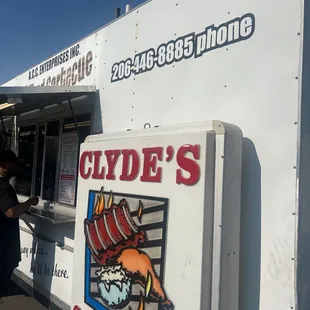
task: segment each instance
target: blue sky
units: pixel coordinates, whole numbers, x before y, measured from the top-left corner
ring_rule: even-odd
[[[0,57],[0,85],[23,72],[78,40],[99,28],[114,18],[115,9],[118,5],[124,13],[126,4],[130,4],[134,7],[146,1],[144,0],[35,0],[1,0],[0,8],[1,10],[1,21],[0,36],[1,40]]]

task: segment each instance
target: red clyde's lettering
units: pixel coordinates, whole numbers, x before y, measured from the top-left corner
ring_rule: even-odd
[[[102,154],[102,152],[100,151],[95,151],[93,152],[94,160],[94,167],[92,177],[94,179],[104,179],[105,167],[100,167],[100,161]],[[99,173],[99,169],[101,168],[101,170]]]
[[[161,167],[157,168],[157,160],[162,161],[163,159],[163,148],[161,147],[154,147],[152,148],[146,148],[142,149],[142,153],[144,154],[144,158],[143,173],[140,179],[143,182],[161,182],[162,176],[162,169]],[[155,175],[151,175],[151,173],[155,173]]]
[[[132,149],[130,150],[122,150],[123,160],[122,173],[120,177],[120,180],[125,181],[131,181],[135,180],[139,172],[139,169],[140,161],[138,152]],[[131,167],[131,171],[129,173],[129,171]]]
[[[106,175],[106,179],[109,180],[114,180],[116,179],[115,172],[115,170],[114,172],[118,160],[121,154],[121,150],[107,150],[109,151],[105,151],[106,159],[107,157],[108,168],[108,172]]]
[[[85,172],[86,160],[90,163],[92,163],[92,152],[88,151],[84,151],[86,152],[83,152],[80,158],[80,163],[79,168],[80,174],[83,179],[89,179],[91,175],[91,168],[89,167],[87,171],[88,172]]]
[[[122,181],[132,181],[137,178],[140,170],[140,159],[138,151],[131,149],[126,149],[122,150],[108,150],[104,151],[106,161],[101,163],[103,151],[86,151],[81,154],[79,168],[81,177],[84,179],[89,179],[90,177],[94,179],[99,179],[116,180],[115,169],[121,155],[122,153],[122,172],[118,179]],[[200,167],[197,161],[200,159],[200,145],[182,145],[179,149],[176,155],[176,161],[179,167],[176,171],[176,183],[191,186],[196,184],[200,178]],[[142,148],[143,158],[143,169],[142,174],[140,177],[141,182],[149,182],[158,183],[162,182],[163,168],[157,165],[158,163],[163,161],[164,153],[163,147]],[[172,157],[165,161],[170,162]]]
[[[177,184],[183,184],[189,186],[194,185],[199,181],[200,175],[200,168],[199,164],[195,161],[200,159],[200,146],[198,145],[184,145],[178,150],[177,157],[177,162],[179,166],[182,169],[177,169],[176,174],[176,180]],[[182,171],[183,170],[187,171],[190,174],[189,177],[184,177]],[[195,160],[192,159],[185,156],[189,153],[190,153],[192,154]]]

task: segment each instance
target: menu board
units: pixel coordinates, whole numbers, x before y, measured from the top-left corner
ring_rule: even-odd
[[[59,186],[58,197],[58,202],[61,203],[71,205],[73,206],[75,202],[75,195],[77,175],[77,167],[78,153],[79,141],[78,136],[76,132],[70,132],[68,133],[64,133],[62,137],[62,144],[60,174]]]

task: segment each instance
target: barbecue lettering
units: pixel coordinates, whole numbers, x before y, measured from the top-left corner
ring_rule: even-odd
[[[50,62],[43,64],[39,67],[34,68],[28,72],[29,78],[33,83],[28,86],[73,86],[83,81],[87,77],[91,76],[93,69],[93,55],[91,50],[85,55],[83,56],[79,54],[80,56],[75,58],[75,61],[66,67],[65,66],[66,61],[61,61],[62,58],[59,58],[59,62],[54,61],[53,63],[57,63],[57,67],[50,65]],[[34,81],[33,79],[37,78],[54,68],[58,69],[58,74],[57,71],[50,75],[44,77],[41,81],[37,79]],[[74,53],[72,50],[72,55],[75,55],[76,51]],[[62,63],[62,67],[58,67],[61,63]]]
[[[199,163],[200,157],[200,145],[192,145],[188,144],[180,147],[175,154],[175,160],[172,160],[174,151],[171,145],[166,148],[160,146],[144,148],[142,150],[126,149],[110,150],[102,151],[98,150],[94,151],[85,151],[80,155],[79,173],[83,179],[114,180],[118,179],[122,181],[133,181],[139,177],[141,182],[161,183],[164,173],[163,162],[172,163],[176,163],[177,167],[175,174],[175,182],[180,185],[192,186],[198,183],[200,178],[200,167]],[[115,171],[118,164],[121,171],[117,176]],[[165,159],[165,153],[168,155]]]

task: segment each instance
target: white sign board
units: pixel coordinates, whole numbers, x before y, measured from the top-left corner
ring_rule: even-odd
[[[173,127],[169,129],[156,129],[90,137],[81,147],[75,240],[72,307],[84,309],[147,309],[210,310],[211,303],[216,303],[216,298],[222,294],[217,285],[221,275],[220,261],[224,261],[222,273],[230,272],[229,285],[232,281],[238,284],[239,246],[239,227],[241,167],[241,133],[226,135],[223,125],[215,123]],[[234,212],[226,226],[221,217],[224,201],[230,202],[226,212]],[[227,237],[231,257],[229,265],[222,256],[221,251],[227,252],[228,248],[222,248],[222,237]],[[237,285],[228,288],[222,285],[227,297],[233,301],[238,294]],[[224,197],[227,189],[230,193],[231,197]],[[231,229],[230,225],[236,225],[234,234]],[[229,189],[224,187],[229,183]],[[234,140],[229,144],[228,139]]]
[[[78,136],[76,132],[71,132],[69,133],[64,133],[62,137],[61,161],[60,174],[59,187],[58,202],[70,205],[74,205],[75,201],[75,196],[77,173],[77,167],[78,153],[79,141]]]

